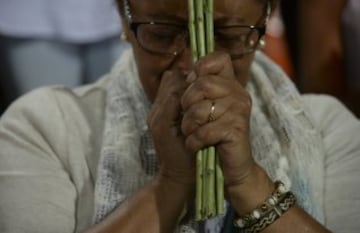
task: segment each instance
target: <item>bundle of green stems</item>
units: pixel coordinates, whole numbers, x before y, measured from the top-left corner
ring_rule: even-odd
[[[219,157],[215,150],[214,146],[198,151],[196,155],[196,189],[195,212],[195,217],[198,221],[207,219],[224,214],[224,180],[219,160]],[[193,62],[197,62],[203,56],[214,51],[214,24],[213,20],[214,4],[214,0],[188,0],[189,12],[189,28]]]

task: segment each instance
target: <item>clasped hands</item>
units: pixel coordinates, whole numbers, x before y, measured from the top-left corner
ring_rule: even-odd
[[[159,175],[183,184],[195,184],[195,152],[214,144],[219,153],[226,186],[243,182],[249,174],[255,163],[252,157],[249,137],[250,129],[251,99],[249,94],[239,81],[235,74],[230,56],[224,53],[216,52],[201,59],[194,65],[194,69],[186,75],[178,70],[171,70],[164,72],[148,120],[149,125],[154,141],[159,167]]]

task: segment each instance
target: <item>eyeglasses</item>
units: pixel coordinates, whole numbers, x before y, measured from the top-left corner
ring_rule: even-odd
[[[182,53],[189,43],[189,33],[186,27],[180,25],[157,22],[134,22],[129,24],[132,31],[133,31],[141,47],[149,52],[161,55],[177,55]],[[258,46],[260,39],[265,33],[266,25],[258,26],[241,26],[234,26],[220,27],[215,29],[215,50],[220,51],[225,51],[235,58],[253,52]]]
[[[130,11],[130,7],[127,0],[125,0],[124,5],[125,13],[127,17],[130,28],[133,32],[140,46],[145,50],[151,53],[162,55],[171,55],[175,56],[182,53],[189,44],[189,33],[186,25],[184,25],[150,21],[151,22],[132,22],[132,15]],[[220,51],[224,51],[230,54],[233,59],[239,58],[256,50],[262,37],[265,33],[266,29],[266,20],[265,24],[257,26],[251,25],[238,25],[218,27],[214,28],[215,44],[215,50]],[[268,15],[270,15],[271,10],[268,9]]]

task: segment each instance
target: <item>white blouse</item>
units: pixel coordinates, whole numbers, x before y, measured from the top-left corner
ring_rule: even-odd
[[[5,233],[69,233],[80,232],[90,227],[93,213],[94,191],[94,184],[102,137],[107,78],[104,78],[94,84],[73,90],[61,87],[54,87],[37,90],[21,98],[12,105],[0,120],[0,232]],[[341,233],[359,233],[360,225],[360,123],[343,105],[333,98],[327,96],[313,95],[307,95],[302,98],[309,109],[324,140],[326,148],[325,175],[325,205],[326,226],[334,232]]]

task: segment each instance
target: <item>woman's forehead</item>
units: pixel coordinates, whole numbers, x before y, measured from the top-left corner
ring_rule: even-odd
[[[171,18],[171,20],[176,19],[180,20],[187,21],[188,15],[188,7],[187,0],[131,0],[130,2],[132,11],[135,17],[144,17],[146,18],[151,17],[152,19]],[[214,0],[214,8],[215,12],[214,14],[215,20],[218,18],[222,18],[226,17],[231,18],[241,18],[244,22],[257,20],[262,13],[263,7],[259,0]]]

